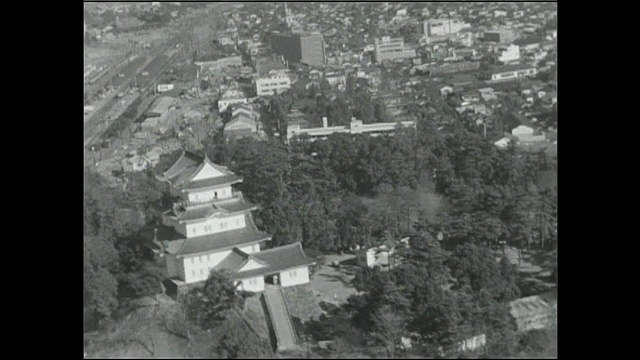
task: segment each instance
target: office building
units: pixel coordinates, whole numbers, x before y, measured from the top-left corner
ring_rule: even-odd
[[[404,38],[391,38],[387,36],[380,39],[375,39],[374,42],[375,62],[379,63],[386,60],[391,60],[411,58],[417,57],[415,50],[405,48],[404,42]]]
[[[325,45],[323,35],[314,33],[299,33],[279,34],[277,33],[272,35],[270,40],[272,51],[276,54],[283,57],[286,62],[290,63],[301,63],[310,66],[322,66],[326,63],[325,56]]]

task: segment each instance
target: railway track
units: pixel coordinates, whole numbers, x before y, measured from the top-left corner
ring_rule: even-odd
[[[145,65],[141,71],[140,68],[149,55],[135,59],[131,64],[127,66],[125,72],[120,72],[125,76],[121,78],[116,75],[116,80],[111,80],[118,89],[112,96],[100,109],[96,109],[95,113],[85,119],[85,148],[90,148],[95,142],[101,138],[117,118],[111,119],[104,119],[104,117],[109,111],[118,101],[115,95],[120,92],[126,91],[126,87],[132,82],[140,91],[138,96],[145,96],[161,75],[171,66],[175,63],[181,53],[176,49],[176,45],[188,42],[194,26],[196,22],[191,22],[190,26],[176,34],[169,44],[163,47],[159,47],[151,51],[153,59]],[[208,14],[202,16],[202,19],[208,19],[211,9],[209,9]],[[136,98],[130,106],[134,106],[138,102]],[[93,127],[92,131],[87,132],[87,127]],[[216,4],[213,8],[218,8],[221,4]],[[149,73],[143,77],[141,73]]]

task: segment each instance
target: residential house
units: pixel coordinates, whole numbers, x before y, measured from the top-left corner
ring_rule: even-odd
[[[494,143],[495,146],[502,149],[507,148],[512,141],[512,139],[508,137],[503,137],[503,138],[499,140]]]
[[[453,88],[450,86],[444,86],[439,89],[441,96],[445,96],[450,94],[453,93]]]
[[[536,135],[534,129],[528,126],[520,125],[512,130],[512,135],[517,137],[519,143],[524,145],[528,143],[543,142],[545,141],[545,134]]]
[[[390,248],[383,244],[379,246],[367,248],[363,248],[356,250],[356,261],[359,266],[372,268],[376,266],[385,267],[390,265],[390,261],[389,257],[393,255],[396,251],[397,245]],[[405,247],[409,247],[409,237],[398,240],[398,245]]]
[[[225,139],[237,139],[250,136],[258,133],[258,121],[244,113],[239,113],[231,117],[233,118],[224,126],[223,134]]]
[[[497,99],[497,95],[494,89],[492,88],[483,88],[478,90],[478,93],[479,91],[481,97],[486,101],[496,100]]]
[[[510,313],[515,323],[518,332],[526,332],[532,330],[553,327],[557,325],[557,288],[551,291],[543,294],[518,299],[510,302]]]
[[[247,104],[248,100],[241,91],[235,90],[227,90],[221,97],[218,101],[218,112],[225,112],[230,105],[239,104]]]

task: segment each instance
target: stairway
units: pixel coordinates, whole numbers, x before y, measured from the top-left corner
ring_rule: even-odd
[[[290,316],[287,310],[281,290],[276,286],[267,286],[263,294],[263,298],[265,302],[271,323],[276,339],[276,351],[281,351],[292,350],[296,348],[296,336]]]

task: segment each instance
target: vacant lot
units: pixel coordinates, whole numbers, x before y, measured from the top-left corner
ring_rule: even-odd
[[[355,255],[347,254],[343,255],[326,255],[326,264],[316,271],[311,280],[311,287],[314,291],[319,302],[323,301],[335,304],[339,304],[344,303],[349,296],[357,294],[356,290],[351,284],[352,281],[358,268],[355,264]],[[337,269],[330,265],[334,262],[338,262],[340,265]]]

